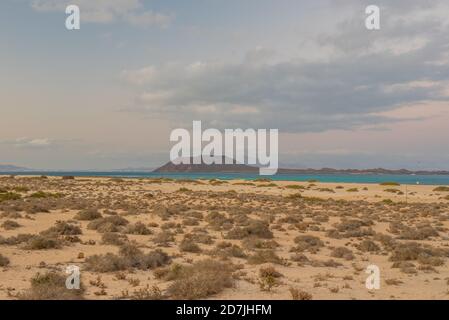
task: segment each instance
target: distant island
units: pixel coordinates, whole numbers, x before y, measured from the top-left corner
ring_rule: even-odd
[[[259,173],[259,168],[255,166],[251,166],[243,164],[233,163],[235,164],[214,164],[208,165],[203,163],[199,164],[194,164],[190,161],[191,164],[180,164],[176,165],[171,162],[168,162],[162,166],[152,171],[155,173],[244,173],[255,174]],[[376,175],[385,174],[410,175],[449,175],[449,171],[440,170],[436,171],[421,170],[417,171],[413,171],[405,169],[401,169],[393,170],[380,168],[368,169],[340,169],[328,168],[314,169],[308,168],[304,169],[300,169],[278,168],[278,174],[378,174]]]
[[[0,164],[0,172],[24,172],[31,171],[33,170],[28,168],[12,165],[7,164],[5,165]]]
[[[112,170],[107,170],[104,172],[141,172],[164,173],[226,173],[259,174],[259,167],[236,163],[235,160],[233,164],[214,164],[208,165],[203,163],[199,164],[182,164],[176,165],[171,162],[168,162],[162,166],[156,169],[151,169],[146,167],[136,168],[127,168]],[[364,169],[346,169],[324,168],[318,169],[306,168],[302,169],[290,168],[279,168],[278,174],[316,175],[317,174],[365,174],[380,175],[384,174],[403,175],[449,175],[449,171],[441,170],[420,170],[416,171],[404,169],[386,169],[382,168]],[[56,170],[39,170],[8,164],[0,164],[0,173],[28,173],[63,172],[67,173],[76,172],[79,170],[66,170],[62,171]],[[78,172],[100,172],[104,170],[81,170]]]

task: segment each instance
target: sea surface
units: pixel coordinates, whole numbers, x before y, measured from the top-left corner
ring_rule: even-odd
[[[112,177],[135,178],[159,178],[161,177],[175,179],[216,179],[229,180],[233,179],[252,180],[263,178],[268,178],[272,180],[297,181],[303,181],[316,180],[320,182],[349,183],[371,183],[376,184],[384,182],[396,182],[402,184],[442,185],[449,185],[449,175],[404,175],[382,174],[280,174],[272,176],[261,176],[257,174],[227,173],[168,173],[138,172],[123,172],[115,171],[111,172],[75,171],[71,172],[65,171],[34,171],[32,172],[0,172],[0,175],[25,175],[30,176],[34,175],[39,176],[43,175],[50,176],[66,176],[89,177]]]

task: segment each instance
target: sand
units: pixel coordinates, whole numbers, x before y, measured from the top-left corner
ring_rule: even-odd
[[[145,253],[160,249],[172,258],[167,268],[176,264],[188,266],[208,258],[233,267],[232,284],[200,298],[207,299],[292,299],[291,288],[310,294],[312,299],[447,299],[449,295],[449,271],[447,267],[449,214],[448,192],[435,192],[436,186],[411,185],[385,186],[374,184],[319,183],[278,181],[270,182],[226,181],[180,181],[145,179],[78,178],[74,180],[63,180],[59,177],[38,178],[34,177],[17,177],[13,179],[0,176],[0,186],[21,195],[21,199],[0,202],[0,225],[11,219],[21,226],[10,230],[0,226],[0,233],[2,240],[21,234],[35,235],[52,227],[59,221],[65,221],[82,229],[78,242],[68,242],[65,236],[60,236],[61,248],[47,249],[28,249],[26,243],[0,244],[0,254],[9,259],[9,264],[0,268],[0,299],[16,299],[30,288],[30,281],[37,273],[54,272],[63,273],[68,265],[80,266],[85,299],[121,299],[136,298],[135,292],[157,286],[165,300],[172,298],[168,289],[176,281],[158,277],[159,267],[142,270],[132,268],[117,272],[95,272],[88,269],[86,261],[94,255],[119,252],[119,246],[102,244],[102,232],[88,228],[90,221],[76,220],[77,213],[86,209],[95,209],[105,217],[110,216],[105,210],[113,211],[131,223],[142,222],[152,234],[144,235],[127,234],[128,241],[133,242]],[[211,239],[206,243],[196,242],[202,252],[185,252],[179,249],[185,234],[207,234]],[[268,232],[233,238],[228,235],[233,228],[245,229],[253,220],[266,222]],[[227,242],[239,246],[246,257],[218,256],[213,253],[220,242]],[[380,268],[380,289],[367,289],[365,283],[367,277],[366,268],[374,264]],[[271,250],[280,260],[254,264],[247,258],[263,250]],[[298,248],[295,238],[299,236],[315,236],[322,242],[315,248]],[[411,243],[416,243],[421,250],[415,255],[400,255],[396,253]],[[272,267],[281,275],[270,280],[260,276],[260,269]],[[162,244],[155,240],[158,235],[168,230],[173,234],[173,240]],[[226,224],[213,224],[211,213],[221,215],[230,221]],[[360,249],[360,243],[370,240],[377,246],[375,251]],[[332,252],[341,246],[351,251],[350,256],[340,257]],[[43,198],[31,197],[37,191],[47,192]],[[37,212],[36,206],[46,207],[48,212]],[[393,243],[389,243],[381,236],[389,236]],[[273,283],[269,289],[260,283]],[[116,233],[123,234],[127,232],[120,228]],[[28,189],[13,191],[20,186]]]

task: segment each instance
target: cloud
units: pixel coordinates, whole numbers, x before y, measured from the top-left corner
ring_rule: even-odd
[[[55,146],[54,141],[48,138],[35,138],[21,137],[16,139],[10,140],[0,140],[0,144],[14,146],[12,147],[21,148],[27,148],[40,149],[53,147]]]
[[[143,1],[139,0],[32,0],[31,5],[34,10],[40,12],[53,12],[58,11],[65,12],[65,8],[69,5],[78,5],[80,8],[82,21],[90,23],[111,23],[121,21],[135,26],[146,27],[154,26],[163,27],[167,27],[173,19],[173,15],[168,15],[151,11],[144,11]]]
[[[421,7],[417,1],[409,6],[391,7],[388,2],[380,1],[392,11],[383,11],[381,31],[368,31],[364,26],[363,19],[360,15],[360,4],[353,3],[354,13],[342,21],[335,21],[336,31],[315,37],[317,48],[331,49],[326,59],[290,59],[282,61],[272,59],[274,51],[270,49],[258,48],[247,53],[240,62],[211,62],[203,61],[185,65],[178,63],[168,63],[164,65],[151,65],[140,69],[123,71],[122,77],[137,88],[136,98],[125,110],[143,112],[186,124],[195,119],[224,127],[249,127],[276,128],[290,132],[323,131],[333,129],[351,129],[362,126],[374,126],[399,120],[388,117],[383,113],[409,104],[427,101],[448,101],[447,84],[449,80],[449,24],[439,11],[445,2],[435,1],[433,6]],[[254,112],[236,112],[236,110],[250,110]]]

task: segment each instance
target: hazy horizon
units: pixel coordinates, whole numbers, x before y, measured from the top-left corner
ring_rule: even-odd
[[[300,1],[290,0],[205,1],[157,0],[96,0],[5,0],[0,3],[0,58],[2,69],[0,76],[0,163],[45,170],[105,170],[141,167],[156,168],[169,161],[170,131],[179,127],[191,129],[193,120],[202,120],[207,128],[279,128],[279,167],[361,169],[374,168],[424,170],[449,170],[449,152],[446,147],[449,134],[449,3],[443,0],[375,1],[337,0]],[[373,3],[381,8],[381,30],[369,31],[364,27],[365,7]],[[81,30],[69,31],[65,28],[65,6],[76,3],[81,8]]]

